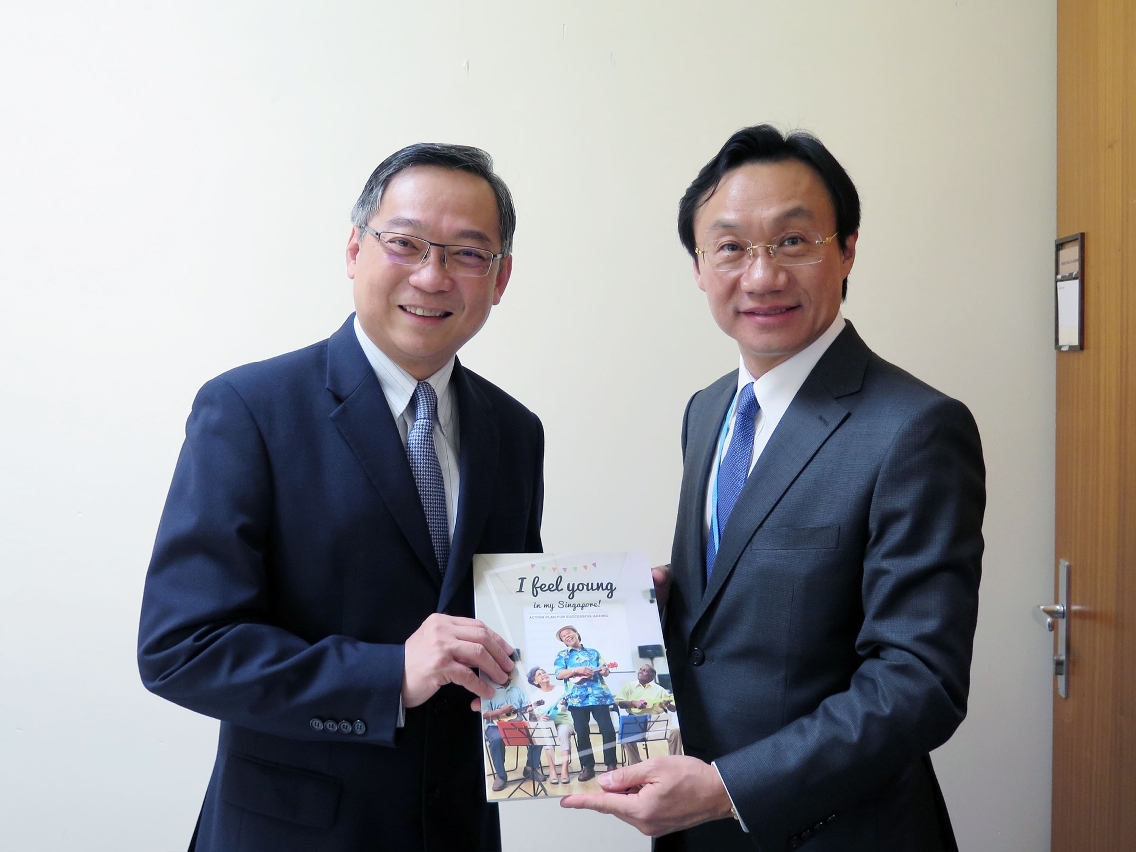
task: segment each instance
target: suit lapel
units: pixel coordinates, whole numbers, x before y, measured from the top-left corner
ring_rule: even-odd
[[[472,559],[485,527],[497,478],[499,431],[492,417],[491,405],[458,361],[452,375],[458,408],[460,443],[459,461],[460,485],[457,519],[438,610],[444,611],[469,575]]]
[[[721,546],[695,618],[700,618],[723,587],[753,535],[820,448],[848,416],[848,409],[837,399],[860,390],[869,352],[849,322],[811,372],[782,418],[746,482],[722,535]],[[704,493],[709,472],[709,467],[701,480]]]
[[[684,473],[680,497],[680,506],[687,507],[691,517],[690,533],[685,537],[684,558],[673,560],[677,570],[684,572],[674,580],[685,589],[703,589],[705,584],[705,540],[702,534],[706,512],[706,494],[709,477],[716,458],[717,445],[721,427],[737,387],[737,370],[718,381],[707,390],[708,416],[688,416],[684,453]]]
[[[378,380],[356,338],[351,318],[328,341],[327,387],[342,403],[330,414],[332,420],[355,455],[423,566],[440,586],[441,579],[425,517],[398,429]]]

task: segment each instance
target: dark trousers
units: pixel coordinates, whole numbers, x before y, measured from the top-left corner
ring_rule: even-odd
[[[488,725],[485,730],[485,737],[488,742],[491,757],[496,774],[503,780],[507,779],[507,773],[505,767],[505,745],[501,737],[499,730],[496,725]],[[528,746],[527,765],[535,770],[540,770],[541,764],[541,752],[539,746]]]
[[[616,748],[616,735],[611,716],[611,707],[607,705],[590,705],[581,707],[569,707],[576,733],[578,757],[582,768],[594,767],[595,761],[591,746],[589,716],[595,719],[603,742],[604,763],[613,770],[617,765]]]

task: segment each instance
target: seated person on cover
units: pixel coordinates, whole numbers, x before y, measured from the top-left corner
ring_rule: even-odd
[[[522,692],[513,682],[514,671],[509,673],[508,682],[503,686],[496,687],[493,696],[482,701],[482,717],[486,720],[485,737],[488,742],[495,773],[495,779],[492,786],[494,793],[503,790],[506,785],[507,777],[505,766],[505,746],[496,722],[500,720],[517,718],[528,711],[529,706]],[[540,748],[533,745],[528,747],[527,763],[523,772],[523,778],[534,778],[539,781],[546,780],[541,768]]]
[[[644,664],[637,670],[637,680],[625,682],[616,695],[616,706],[627,711],[630,715],[657,715],[667,712],[674,712],[676,708],[671,695],[661,686],[655,682],[656,670],[649,664]],[[682,753],[681,734],[677,725],[670,724],[667,731],[668,753],[674,755]],[[627,753],[627,764],[632,765],[641,761],[637,742],[623,742]]]
[[[616,737],[610,709],[615,700],[604,679],[609,669],[597,650],[583,647],[579,633],[573,626],[565,626],[557,631],[557,638],[567,646],[558,654],[555,666],[556,678],[566,683],[566,703],[571,714],[577,735],[577,748],[582,770],[577,780],[586,781],[595,777],[595,759],[591,748],[589,715],[595,719],[603,742],[604,759],[607,770],[614,770],[617,766],[615,743]]]
[[[571,754],[571,738],[575,733],[567,707],[563,691],[554,686],[550,677],[545,670],[539,667],[535,667],[528,672],[528,682],[536,688],[533,697],[532,717],[550,726],[555,739],[559,746],[561,758],[559,766],[554,759],[554,747],[550,745],[544,746],[550,768],[551,784],[570,783],[569,773]]]

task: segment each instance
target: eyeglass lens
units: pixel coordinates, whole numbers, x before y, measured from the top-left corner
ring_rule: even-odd
[[[764,253],[766,257],[781,266],[795,266],[819,263],[823,258],[823,253],[829,240],[818,233],[806,232],[792,232],[780,236],[768,244],[752,244],[732,239],[721,240],[706,252],[707,260],[717,271],[730,271],[744,269],[758,253]]]
[[[481,277],[487,275],[494,259],[493,253],[479,248],[457,245],[436,246],[443,250],[443,262],[447,269],[455,274]],[[407,265],[414,265],[422,262],[431,248],[431,244],[419,238],[391,232],[380,232],[377,238],[392,262]]]

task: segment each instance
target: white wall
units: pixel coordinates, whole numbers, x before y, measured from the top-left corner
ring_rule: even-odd
[[[514,277],[503,302],[462,358],[540,413],[548,429],[546,547],[648,550],[656,561],[668,556],[680,470],[678,424],[687,396],[735,365],[735,350],[713,325],[674,232],[676,201],[694,174],[735,128],[765,120],[816,131],[848,168],[863,194],[864,220],[845,313],[877,351],[970,404],[982,429],[989,471],[988,545],[969,719],[935,758],[964,851],[1048,850],[1050,719],[1047,643],[1028,611],[1051,591],[1054,413],[1051,271],[1055,197],[1055,5],[1053,0],[865,0],[859,3],[590,0],[547,2],[165,2],[48,3],[0,6],[0,568],[0,846],[6,850],[171,850],[185,847],[212,762],[216,725],[144,693],[133,666],[142,577],[194,390],[220,370],[325,338],[352,308],[343,259],[349,208],[370,171],[387,153],[416,140],[457,141],[486,147],[515,192],[519,216]],[[506,849],[570,824],[552,802],[504,809]],[[603,821],[596,849],[648,849],[635,832]]]

